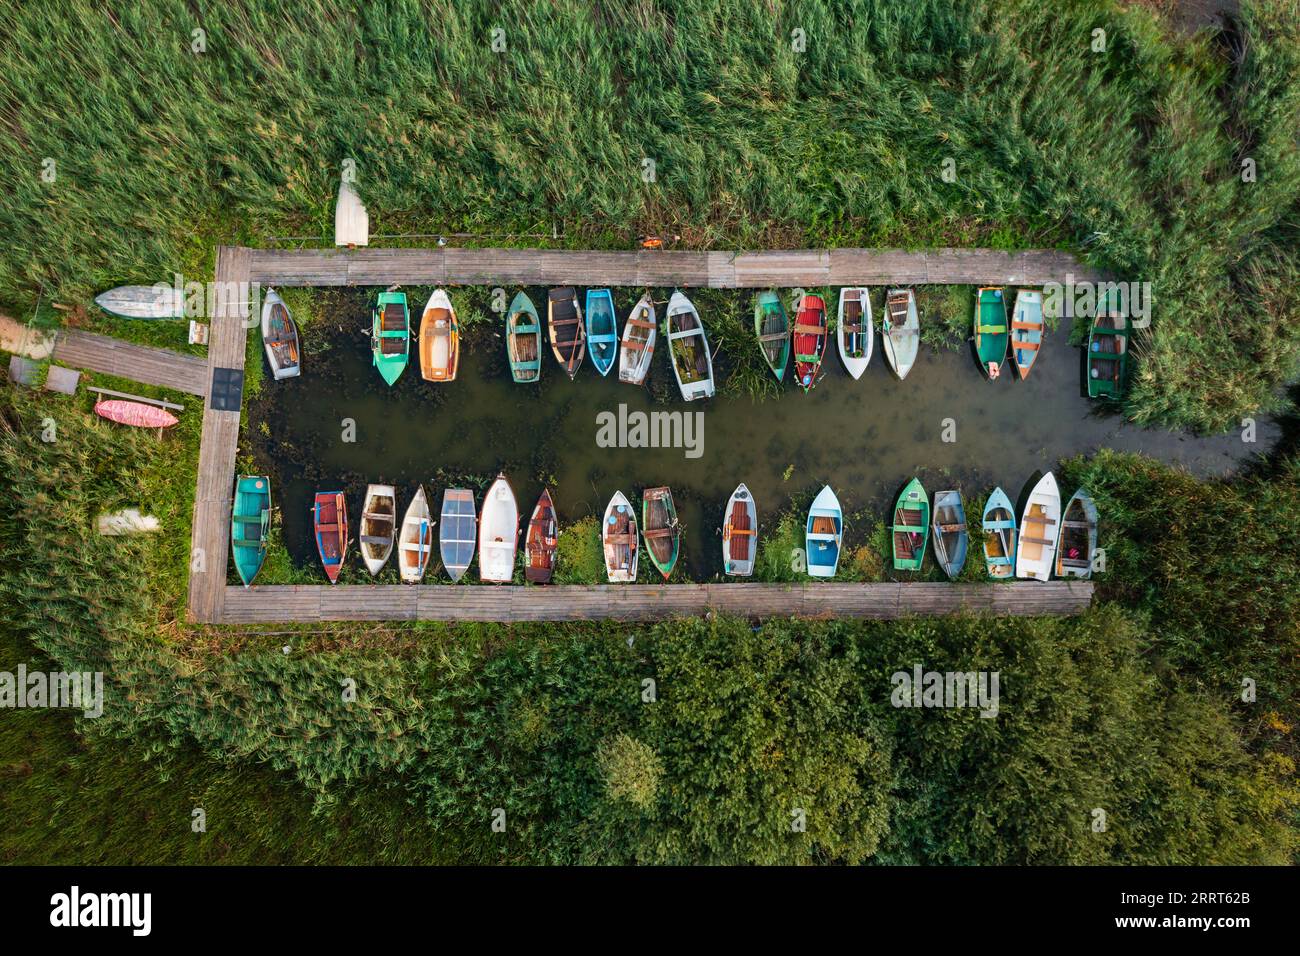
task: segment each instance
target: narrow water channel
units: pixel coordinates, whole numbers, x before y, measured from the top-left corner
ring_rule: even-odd
[[[1277,421],[1261,418],[1253,445],[1236,433],[1207,438],[1131,427],[1081,395],[1081,350],[1069,346],[1065,324],[1047,338],[1030,378],[1021,383],[1009,367],[997,383],[984,380],[969,349],[941,352],[924,346],[908,378],[900,383],[886,367],[878,335],[870,366],[858,382],[847,375],[831,341],[822,378],[809,395],[787,383],[780,397],[759,401],[725,392],[727,364],[720,355],[719,396],[707,402],[681,403],[661,340],[657,345],[648,388],[618,383],[616,369],[603,379],[587,360],[571,383],[545,345],[541,385],[516,385],[510,377],[499,321],[478,324],[468,333],[457,381],[438,385],[422,382],[416,360],[390,390],[372,367],[366,328],[374,290],[355,288],[330,297],[329,308],[304,331],[305,371],[300,379],[266,383],[249,407],[251,454],[258,471],[272,475],[286,546],[299,565],[317,561],[309,513],[314,491],[343,489],[356,516],[367,482],[396,484],[402,511],[418,482],[424,482],[436,512],[444,487],[466,483],[480,493],[500,470],[509,477],[526,517],[545,484],[551,489],[562,523],[602,512],[617,489],[631,497],[645,487],[671,485],[684,528],[683,559],[693,580],[721,575],[720,528],[723,505],[737,484],[744,481],[755,495],[761,524],[830,483],[848,513],[867,507],[883,509],[909,477],[920,474],[928,490],[961,486],[972,492],[999,484],[1015,499],[1031,476],[1064,458],[1105,447],[1144,454],[1203,475],[1228,474],[1255,455],[1266,454],[1282,432]],[[683,448],[603,448],[598,445],[598,414],[628,412],[700,412],[697,458]],[[614,290],[620,321],[641,292]],[[425,299],[408,289],[415,320]],[[545,290],[531,289],[534,302],[544,309]],[[355,423],[353,441],[344,440],[348,420]]]

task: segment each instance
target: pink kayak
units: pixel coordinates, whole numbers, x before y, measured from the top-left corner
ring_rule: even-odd
[[[122,424],[140,427],[155,428],[168,427],[178,423],[178,419],[166,410],[153,406],[137,402],[122,400],[108,400],[95,403],[94,411],[103,418]]]

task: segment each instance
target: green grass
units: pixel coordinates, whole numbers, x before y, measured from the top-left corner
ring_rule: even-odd
[[[339,170],[352,159],[375,235],[470,233],[469,243],[629,248],[641,234],[680,234],[679,246],[737,248],[851,245],[1065,247],[1124,278],[1155,283],[1154,326],[1136,342],[1141,355],[1127,412],[1139,422],[1219,430],[1279,404],[1275,388],[1296,370],[1300,344],[1296,248],[1300,161],[1294,134],[1300,102],[1300,43],[1296,0],[1246,1],[1227,34],[1170,32],[1148,7],[1093,0],[1059,4],[973,0],[941,5],[865,0],[836,5],[688,0],[652,7],[626,0],[593,17],[586,4],[463,3],[364,11],[333,2],[242,0],[198,13],[179,0],[152,0],[113,15],[81,0],[56,12],[16,7],[0,14],[10,53],[0,70],[7,96],[0,106],[0,171],[12,189],[1,211],[0,305],[22,314],[43,286],[48,298],[79,306],[111,284],[209,278],[217,241],[263,245],[286,234],[328,245]],[[940,294],[928,341],[960,325],[968,305]],[[135,338],[180,335],[166,323],[132,323],[121,330]],[[795,26],[810,38],[804,53],[787,42]],[[201,27],[207,51],[190,53],[188,38]],[[1105,53],[1091,50],[1093,29],[1108,33]],[[492,28],[505,30],[506,51],[491,50]],[[656,181],[641,180],[644,157],[656,160]],[[58,164],[53,183],[39,175],[46,157]],[[1246,158],[1258,167],[1255,182],[1241,181]],[[759,388],[742,368],[735,388]]]

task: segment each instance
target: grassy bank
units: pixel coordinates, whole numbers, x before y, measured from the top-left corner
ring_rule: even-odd
[[[554,244],[628,249],[640,234],[677,234],[692,247],[895,245],[1063,246],[1128,280],[1153,282],[1156,308],[1127,412],[1141,422],[1219,430],[1276,405],[1276,386],[1295,372],[1300,346],[1296,249],[1300,162],[1294,135],[1300,103],[1300,46],[1296,0],[1247,1],[1227,32],[1192,36],[1169,30],[1149,7],[1088,0],[1059,4],[966,1],[937,5],[861,0],[843,4],[727,2],[614,3],[595,17],[584,3],[438,3],[357,14],[349,4],[246,0],[197,12],[178,0],[154,0],[111,15],[84,1],[61,6],[57,14],[19,7],[0,14],[11,52],[1,69],[0,171],[13,186],[0,225],[10,240],[0,258],[0,305],[22,314],[38,291],[72,304],[119,282],[208,277],[215,241],[263,244],[280,235],[327,243],[339,171],[351,161],[376,235],[469,233],[471,243]]]

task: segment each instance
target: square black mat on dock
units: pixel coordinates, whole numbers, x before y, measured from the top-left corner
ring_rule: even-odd
[[[214,410],[239,412],[240,411],[244,373],[242,369],[216,367],[213,371],[213,376],[209,396],[209,407]]]

